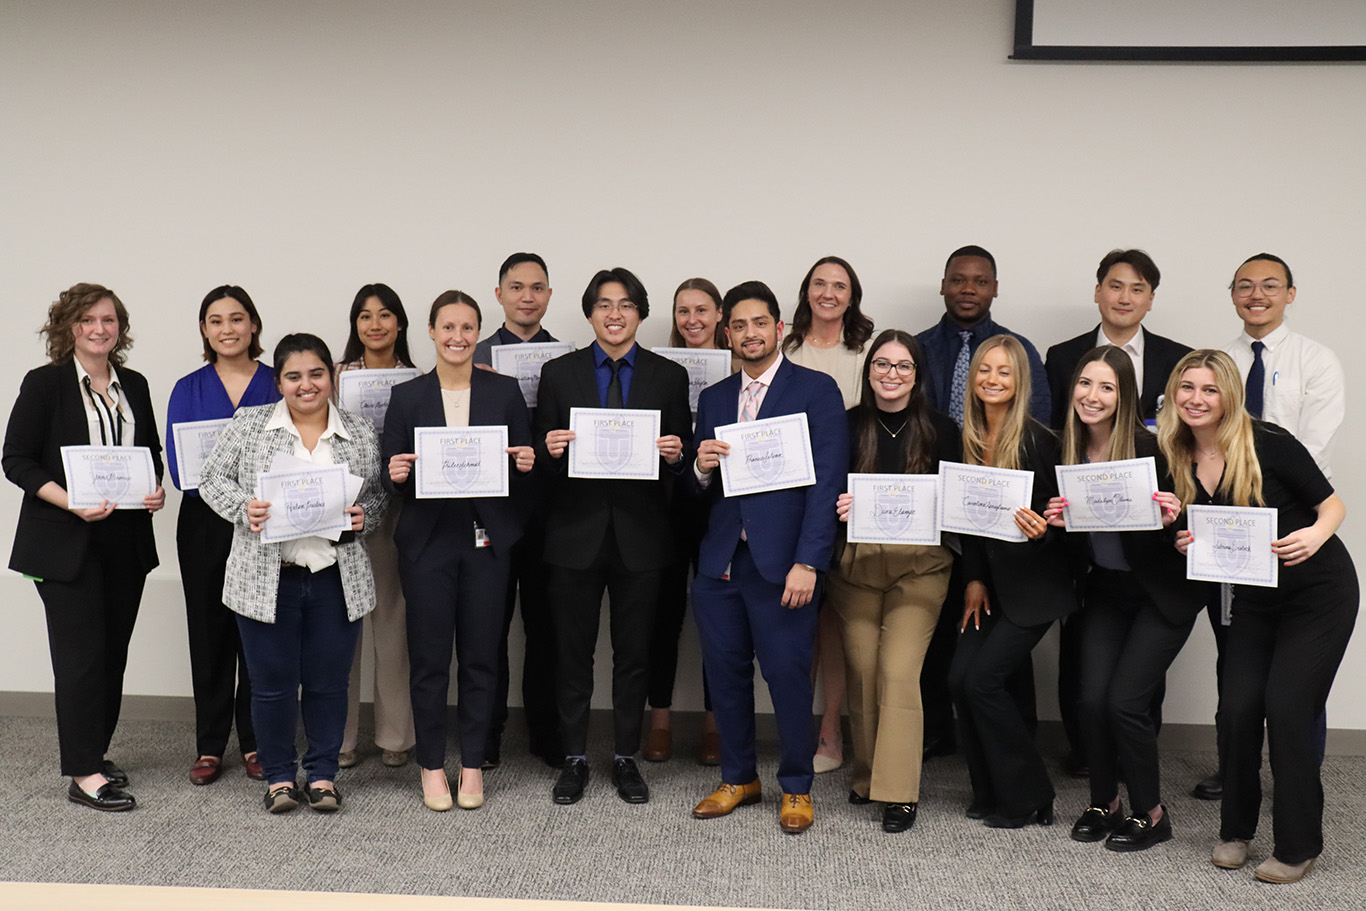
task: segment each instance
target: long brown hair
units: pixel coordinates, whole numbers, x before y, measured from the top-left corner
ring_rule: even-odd
[[[1025,426],[1030,419],[1028,410],[1031,385],[1031,377],[1027,354],[1021,343],[1013,336],[1001,334],[989,338],[980,345],[972,358],[967,379],[968,384],[963,429],[963,454],[965,463],[1008,469],[1018,469],[1021,463],[1020,453],[1023,442]],[[973,385],[985,354],[998,347],[1005,349],[1011,365],[1011,373],[1015,380],[1015,391],[991,452],[987,451],[988,427],[984,403],[975,393]]]
[[[50,305],[46,324],[39,330],[46,338],[47,355],[53,364],[70,363],[74,355],[74,328],[89,309],[107,297],[113,304],[119,325],[118,339],[108,355],[108,362],[116,367],[123,365],[126,351],[132,347],[133,340],[129,333],[129,318],[126,308],[114,292],[102,285],[90,283],[79,283],[60,293],[58,300]]]
[[[1237,506],[1263,506],[1261,467],[1255,452],[1252,419],[1246,410],[1244,385],[1237,367],[1229,354],[1213,349],[1201,349],[1190,352],[1176,365],[1168,379],[1164,395],[1164,405],[1157,418],[1159,447],[1169,463],[1174,483],[1174,492],[1184,506],[1192,502],[1197,495],[1196,482],[1190,467],[1194,461],[1195,441],[1191,429],[1180,417],[1175,404],[1175,397],[1188,370],[1202,368],[1210,368],[1219,391],[1223,413],[1217,432],[1216,443],[1225,460],[1224,473],[1217,490]]]
[[[813,316],[808,291],[815,270],[822,265],[833,264],[840,266],[848,274],[850,283],[850,303],[842,318],[842,336],[844,346],[854,352],[861,352],[874,330],[874,321],[861,312],[862,286],[853,268],[844,258],[832,255],[823,257],[814,263],[802,281],[792,323],[782,344],[782,350],[787,353],[793,351],[802,345],[811,327]]]
[[[1109,366],[1116,375],[1117,406],[1111,419],[1112,425],[1108,449],[1104,461],[1115,461],[1135,458],[1135,437],[1146,433],[1138,408],[1139,396],[1132,360],[1123,350],[1112,345],[1105,345],[1089,350],[1079,361],[1073,373],[1068,393],[1069,399],[1062,443],[1062,463],[1067,466],[1086,463],[1089,432],[1077,415],[1073,398],[1083,370],[1089,364],[1099,362]]]
[[[855,453],[851,464],[855,473],[873,473],[877,471],[876,464],[878,445],[879,411],[871,384],[872,360],[879,349],[890,343],[899,343],[907,349],[918,370],[922,362],[920,348],[912,335],[899,329],[887,329],[880,333],[872,343],[863,365],[860,400],[854,411]],[[905,474],[929,473],[933,462],[937,435],[929,413],[922,384],[915,382],[911,389],[905,435],[898,434]]]
[[[706,278],[695,277],[684,280],[675,291],[672,299],[675,306],[679,294],[687,290],[701,291],[711,298],[717,310],[718,320],[714,330],[714,344],[717,349],[729,349],[724,322],[721,317],[722,311],[722,296],[715,284]],[[687,345],[678,328],[676,318],[671,316],[672,320],[668,347],[685,348]]]

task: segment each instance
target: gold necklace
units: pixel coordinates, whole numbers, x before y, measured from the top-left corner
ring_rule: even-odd
[[[876,418],[881,427],[894,439],[898,437],[899,433],[903,431],[909,421],[909,417],[903,421],[902,425],[894,432],[883,422],[880,416],[877,416]]]

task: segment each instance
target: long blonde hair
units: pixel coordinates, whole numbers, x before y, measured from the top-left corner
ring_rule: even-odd
[[[1071,379],[1068,395],[1067,415],[1064,427],[1062,447],[1062,463],[1068,466],[1085,463],[1089,440],[1089,430],[1078,417],[1075,405],[1075,392],[1084,368],[1090,364],[1098,362],[1110,367],[1116,375],[1117,406],[1111,420],[1112,425],[1106,461],[1126,460],[1135,458],[1135,436],[1146,432],[1138,411],[1139,395],[1131,357],[1119,348],[1111,345],[1104,345],[1088,351],[1078,362]]]
[[[1025,425],[1030,417],[1028,411],[1031,387],[1031,377],[1027,354],[1021,343],[1012,336],[1002,334],[990,337],[979,346],[970,363],[967,380],[969,387],[965,396],[966,403],[963,427],[963,455],[965,463],[1009,469],[1018,469]],[[1015,381],[1015,391],[1007,411],[1005,420],[998,433],[988,461],[987,442],[989,433],[984,404],[975,393],[975,380],[985,354],[998,346],[1005,349]]]
[[[1194,461],[1195,441],[1192,431],[1180,417],[1175,404],[1175,397],[1186,372],[1192,369],[1206,368],[1212,371],[1215,385],[1219,391],[1223,413],[1217,432],[1216,443],[1225,460],[1224,474],[1217,491],[1237,506],[1263,506],[1261,468],[1255,452],[1252,419],[1244,408],[1245,390],[1238,368],[1230,356],[1219,350],[1201,349],[1190,352],[1175,366],[1166,384],[1163,407],[1157,417],[1159,446],[1170,467],[1174,483],[1174,492],[1184,505],[1192,502],[1197,495],[1196,482],[1189,467]]]

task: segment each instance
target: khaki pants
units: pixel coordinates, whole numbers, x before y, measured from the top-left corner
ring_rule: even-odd
[[[841,621],[846,662],[847,694],[854,752],[852,790],[873,800],[894,803],[918,803],[923,747],[923,714],[919,683],[922,664],[946,594],[952,563],[951,553],[941,546],[848,544],[828,582],[828,596]]]

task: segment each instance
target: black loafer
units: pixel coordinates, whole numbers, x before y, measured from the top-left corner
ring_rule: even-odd
[[[866,805],[872,802],[870,798],[858,794],[855,790],[851,789],[848,795],[848,803],[852,805]]]
[[[307,797],[309,805],[315,811],[327,813],[335,812],[341,808],[342,796],[335,787],[311,787],[307,788]]]
[[[127,788],[129,785],[129,779],[126,773],[111,761],[106,759],[102,761],[102,766],[101,771],[110,784],[119,789]]]
[[[913,826],[917,816],[917,804],[913,803],[898,804],[894,803],[889,803],[884,806],[882,818],[882,827],[885,832],[892,833],[904,832]]]
[[[136,802],[133,796],[110,783],[101,786],[94,795],[89,794],[79,787],[73,778],[68,789],[68,799],[72,802],[85,805],[97,810],[112,812],[126,811],[135,808]]]
[[[1085,810],[1073,826],[1071,832],[1071,838],[1076,841],[1090,843],[1102,840],[1124,822],[1122,807],[1111,814],[1106,807],[1091,807]]]
[[[620,797],[623,801],[633,804],[642,804],[648,802],[649,798],[648,788],[641,775],[633,758],[619,758],[614,761],[612,779]]]
[[[298,807],[301,799],[298,789],[293,785],[266,791],[263,800],[265,808],[269,813],[278,814],[289,812]]]
[[[1223,796],[1223,784],[1221,772],[1217,772],[1195,785],[1191,793],[1193,797],[1203,800],[1214,801],[1221,800]]]
[[[1147,814],[1127,818],[1106,840],[1105,847],[1110,850],[1122,852],[1140,851],[1172,838],[1170,815],[1164,806],[1162,818],[1154,824]]]
[[[566,805],[576,803],[582,796],[589,777],[589,767],[587,761],[581,758],[568,758],[563,761],[563,765],[558,779],[552,790],[552,798],[555,803]]]

